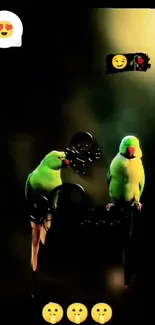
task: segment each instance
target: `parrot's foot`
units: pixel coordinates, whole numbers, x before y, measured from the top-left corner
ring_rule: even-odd
[[[111,208],[115,206],[115,204],[114,203],[110,203],[106,206],[106,210],[109,211],[110,211]]]
[[[135,204],[137,208],[138,211],[141,212],[143,206],[140,202],[136,202]]]

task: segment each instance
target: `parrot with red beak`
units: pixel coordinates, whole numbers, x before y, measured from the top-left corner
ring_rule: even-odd
[[[40,163],[36,169],[29,175],[26,182],[25,192],[26,198],[28,193],[28,188],[32,187],[31,190],[34,194],[40,191],[42,191],[48,195],[52,190],[58,186],[62,185],[61,170],[64,167],[69,165],[70,161],[66,159],[66,155],[65,152],[55,151],[51,151],[53,152],[48,153]],[[31,220],[32,234],[31,257],[31,264],[33,271],[36,271],[38,267],[38,255],[39,251],[40,243],[45,244],[46,234],[48,230],[51,226],[51,222],[52,218],[51,213],[49,213],[46,218],[44,225],[36,220]],[[54,206],[56,207],[57,203],[58,195],[55,199]]]
[[[144,189],[145,181],[145,174],[141,158],[142,158],[142,152],[138,138],[137,137],[130,135],[124,137],[121,142],[119,147],[119,151],[112,161],[107,175],[108,181],[110,199],[114,202],[107,205],[107,210],[110,210],[111,206],[121,202],[131,204],[131,206],[136,204],[138,209],[141,210],[142,204],[140,203],[140,199]]]

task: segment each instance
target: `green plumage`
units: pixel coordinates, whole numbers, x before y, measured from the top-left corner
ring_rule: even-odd
[[[109,194],[111,198],[114,202],[116,201],[120,201],[136,203],[140,203],[140,198],[144,189],[145,181],[145,175],[143,166],[141,158],[142,156],[142,152],[139,144],[139,140],[133,136],[128,136],[122,139],[119,149],[119,152],[112,161],[110,167],[107,177],[109,186]],[[134,151],[134,157],[130,158],[125,156],[130,146]]]
[[[56,187],[62,184],[61,174],[61,170],[62,164],[65,159],[65,153],[63,152],[53,151],[48,154],[44,158],[39,165],[28,177],[26,184],[25,192],[27,193],[28,184],[30,183],[31,186],[34,191],[36,190],[40,190],[46,192],[50,192]]]

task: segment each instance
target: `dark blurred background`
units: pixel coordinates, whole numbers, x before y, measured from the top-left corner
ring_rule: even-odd
[[[154,230],[153,208],[154,188],[154,119],[155,115],[154,104],[155,69],[154,31],[155,11],[147,9],[86,9],[75,7],[56,9],[40,8],[35,11],[28,7],[23,9],[1,8],[15,12],[21,19],[24,27],[22,48],[0,49],[1,67],[1,85],[0,90],[2,155],[1,230],[1,285],[0,290],[1,306],[9,307],[11,319],[16,318],[20,308],[21,313],[25,318],[29,310],[40,318],[42,306],[52,300],[57,300],[64,308],[74,301],[84,302],[89,308],[99,301],[105,301],[112,306],[114,315],[111,324],[138,324],[142,320],[151,320],[150,312],[146,319],[144,288],[144,277],[148,282],[148,288],[153,276],[153,265],[151,261]],[[82,178],[69,168],[63,172],[63,180],[78,183],[85,188],[95,209],[96,220],[103,216],[105,205],[109,202],[106,175],[111,160],[117,152],[120,141],[127,134],[135,134],[140,138],[146,175],[146,185],[143,199],[144,212],[138,223],[134,251],[136,252],[135,283],[131,290],[124,290],[123,279],[121,244],[102,231],[95,228],[93,232],[86,228],[78,238],[76,234],[77,243],[70,242],[72,252],[66,247],[57,255],[56,243],[52,245],[50,259],[52,255],[58,256],[50,269],[44,263],[40,266],[39,285],[42,298],[34,311],[29,297],[30,269],[30,251],[31,231],[28,217],[25,212],[24,184],[29,173],[34,169],[46,153],[54,149],[65,149],[73,135],[81,131],[91,132],[97,140],[102,152],[102,161],[92,166],[91,177]],[[105,59],[107,54],[119,52],[125,53],[134,52],[146,52],[151,58],[152,69],[146,73],[134,72],[105,76]],[[42,255],[48,259],[47,251]],[[78,251],[78,239],[80,243],[83,238]],[[57,268],[54,264],[59,261]],[[147,254],[143,253],[147,248]],[[39,321],[35,318],[34,323]]]

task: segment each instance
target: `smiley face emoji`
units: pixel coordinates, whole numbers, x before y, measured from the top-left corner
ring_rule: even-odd
[[[112,315],[112,310],[110,306],[108,304],[104,303],[99,303],[94,306],[93,307],[91,311],[91,315],[94,321],[100,324],[103,324],[107,322],[111,319]]]
[[[112,59],[112,64],[114,68],[119,69],[123,69],[125,68],[127,64],[127,60],[126,56],[119,54],[115,55]]]
[[[45,321],[49,323],[54,324],[58,323],[63,317],[63,310],[61,306],[59,304],[55,303],[47,303],[49,304],[45,305],[42,311],[42,315]]]
[[[14,30],[12,24],[10,22],[6,21],[0,21],[0,37],[3,38],[7,38],[11,36],[12,36]]]
[[[67,316],[70,321],[76,324],[79,324],[83,322],[87,319],[88,315],[88,311],[86,307],[86,306],[81,303],[74,303],[70,305],[67,310]]]

